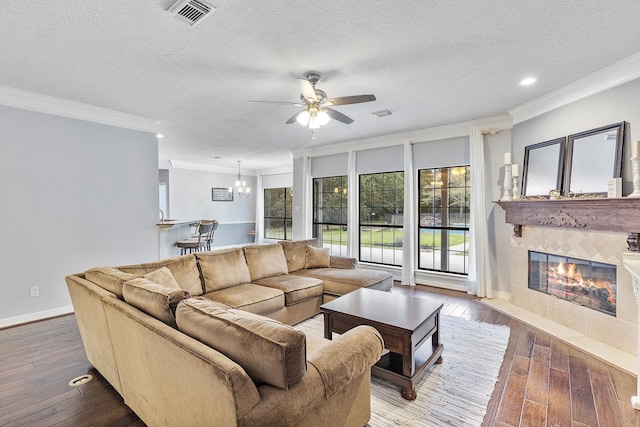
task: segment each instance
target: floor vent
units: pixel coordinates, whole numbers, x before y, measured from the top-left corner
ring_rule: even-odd
[[[168,9],[168,12],[174,15],[178,19],[192,26],[194,26],[202,21],[206,17],[210,15],[215,9],[213,6],[201,0],[178,0],[175,4]]]
[[[68,382],[69,386],[76,387],[85,384],[89,382],[93,379],[93,376],[89,374],[85,374],[75,378]]]

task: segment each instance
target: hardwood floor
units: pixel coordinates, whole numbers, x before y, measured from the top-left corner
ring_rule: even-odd
[[[640,411],[633,411],[630,402],[631,396],[636,394],[636,378],[608,365],[549,336],[476,301],[475,297],[462,293],[420,286],[413,288],[394,286],[393,292],[438,299],[444,303],[443,314],[484,322],[510,326],[510,340],[483,426],[553,426],[594,427],[617,426],[640,426]],[[87,361],[74,317],[70,315],[0,330],[0,426],[145,426],[126,405],[118,394]],[[94,375],[94,381],[73,388],[68,384],[71,379],[87,373]]]

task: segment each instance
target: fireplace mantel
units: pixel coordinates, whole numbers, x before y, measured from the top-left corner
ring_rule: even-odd
[[[559,227],[580,230],[595,230],[619,232],[624,232],[628,234],[629,251],[640,252],[640,198],[569,198],[567,199],[558,199],[501,201],[495,202],[505,210],[505,221],[514,225],[514,235],[521,238],[523,225],[554,228]]]

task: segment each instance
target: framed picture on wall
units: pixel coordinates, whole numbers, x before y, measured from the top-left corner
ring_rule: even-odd
[[[231,191],[230,192],[228,187],[215,187],[213,188],[212,189],[212,201],[232,201],[234,200],[233,195],[233,190]]]

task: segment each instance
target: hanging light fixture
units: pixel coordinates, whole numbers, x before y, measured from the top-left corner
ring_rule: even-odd
[[[321,126],[325,125],[330,121],[330,117],[327,112],[327,110],[322,108],[318,108],[316,104],[310,104],[307,110],[300,112],[296,118],[296,121],[303,126],[309,127],[311,129],[316,129]]]
[[[238,160],[238,170],[237,179],[234,185],[239,198],[240,196],[249,197],[251,189],[247,186],[247,182],[242,179],[240,169],[240,165],[241,161]],[[234,187],[229,187],[229,192],[233,194]]]

